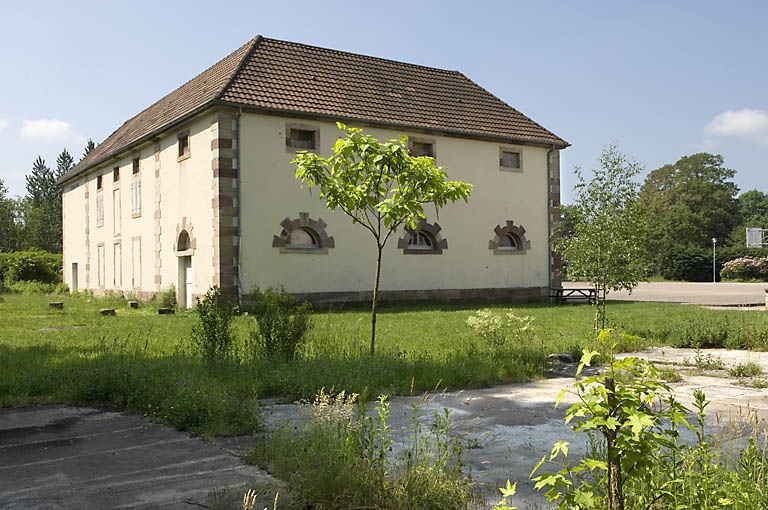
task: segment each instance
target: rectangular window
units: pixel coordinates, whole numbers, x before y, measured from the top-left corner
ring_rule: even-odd
[[[134,158],[132,161],[132,174],[135,175],[139,174],[140,166],[139,162],[139,158]]]
[[[113,247],[114,253],[114,261],[113,284],[115,290],[120,290],[122,286],[122,278],[121,243],[115,243]]]
[[[98,280],[98,284],[100,288],[104,288],[105,284],[105,248],[103,243],[97,244],[97,253],[98,261],[97,259]]]
[[[134,237],[132,240],[131,261],[132,273],[131,272],[132,282],[132,289],[141,289],[141,237]]]
[[[120,236],[121,226],[121,206],[120,189],[113,189],[113,236]]]
[[[104,222],[104,211],[103,194],[100,190],[96,196],[96,223],[98,227],[103,226]]]
[[[408,146],[410,154],[415,157],[427,156],[429,157],[436,158],[435,143],[434,141],[411,137],[408,141]]]
[[[305,150],[312,151],[317,150],[319,143],[319,134],[318,130],[307,126],[290,126],[286,126],[285,138],[286,142],[286,147],[289,151],[298,150]]]
[[[178,139],[178,160],[180,161],[190,157],[190,140],[189,131],[187,130],[177,135]]]
[[[113,182],[119,182],[119,167],[114,167],[113,170]]]
[[[103,189],[103,177],[102,175],[98,175],[96,179],[96,186],[97,190],[99,190]]]
[[[135,218],[141,216],[141,182],[139,179],[135,179],[132,183],[131,188],[131,203],[132,217]]]
[[[518,170],[518,171],[522,170],[522,155],[521,151],[517,150],[501,148],[499,152],[499,165],[501,169]]]

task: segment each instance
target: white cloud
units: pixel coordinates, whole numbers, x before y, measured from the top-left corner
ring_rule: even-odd
[[[0,131],[4,130],[5,129],[9,126],[9,121],[5,119],[0,118]]]
[[[764,145],[768,145],[768,112],[761,110],[744,108],[740,110],[730,110],[722,113],[713,118],[704,128],[704,132],[713,136],[728,136],[741,138],[754,141]]]
[[[79,142],[83,137],[74,132],[71,124],[65,121],[54,119],[41,119],[37,120],[24,120],[20,133],[23,138],[40,140],[48,142],[60,142],[75,141]]]

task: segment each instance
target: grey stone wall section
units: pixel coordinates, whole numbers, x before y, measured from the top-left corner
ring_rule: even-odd
[[[224,294],[237,295],[238,283],[238,255],[239,235],[238,214],[239,204],[237,203],[239,167],[237,159],[237,127],[236,110],[223,109],[214,113],[211,123],[211,165],[214,194],[212,198],[213,256],[211,261],[213,268],[213,284],[218,285]]]
[[[489,288],[467,289],[435,289],[419,290],[379,291],[378,298],[379,302],[427,302],[450,303],[488,303],[540,301],[549,297],[549,289],[545,287],[520,287],[518,288]],[[334,292],[300,293],[293,294],[299,299],[309,301],[315,305],[321,307],[350,304],[370,303],[372,292],[368,291]],[[242,295],[243,300],[247,301],[248,295]]]
[[[560,186],[560,150],[554,150],[550,156],[550,166],[551,172],[549,185],[551,201],[549,205],[549,214],[553,233],[560,222],[560,207],[561,203]],[[552,287],[557,288],[562,286],[562,259],[560,255],[554,252],[552,241],[548,240],[551,253],[551,265],[550,269],[552,277],[551,280]]]
[[[155,273],[154,280],[156,291],[161,293],[162,287],[162,232],[161,228],[162,211],[161,204],[162,200],[161,173],[160,142],[154,143],[154,224],[155,228],[154,233],[154,263]]]

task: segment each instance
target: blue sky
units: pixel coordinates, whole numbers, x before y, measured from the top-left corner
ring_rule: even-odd
[[[705,151],[724,155],[726,166],[737,170],[736,181],[742,191],[757,189],[768,193],[768,48],[768,1],[652,1],[638,2],[592,1],[426,1],[396,2],[314,1],[172,2],[135,0],[130,2],[16,2],[4,7],[0,24],[0,154],[0,176],[13,196],[25,194],[25,178],[38,154],[53,168],[58,153],[65,147],[79,160],[87,137],[100,142],[124,121],[245,43],[256,34],[434,67],[457,70],[572,144],[563,154],[563,201],[572,200],[573,166],[592,169],[602,148],[612,142],[650,171],[688,154]]]

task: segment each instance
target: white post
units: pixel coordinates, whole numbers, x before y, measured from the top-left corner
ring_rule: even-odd
[[[712,239],[713,247],[713,283],[716,283],[716,248],[717,238],[713,237]]]

